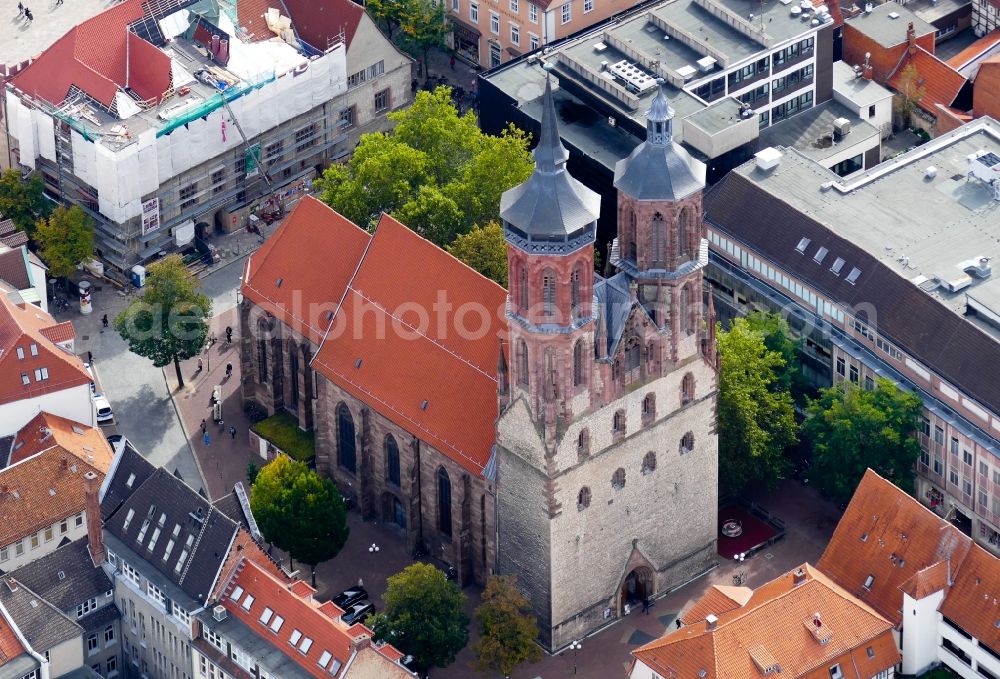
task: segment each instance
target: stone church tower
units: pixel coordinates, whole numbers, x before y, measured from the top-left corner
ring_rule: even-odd
[[[703,311],[702,270],[708,259],[700,208],[705,169],[671,139],[673,113],[661,89],[647,115],[647,140],[616,167],[615,185],[619,192],[618,235],[610,257],[619,272],[606,280],[593,272],[593,253],[600,198],[566,172],[568,154],[559,137],[550,81],[545,82],[543,118],[532,177],[504,194],[501,205],[509,262],[508,337],[500,362],[500,413],[497,426],[497,473],[498,573],[516,575],[538,614],[543,644],[554,651],[640,606],[643,598],[664,593],[706,570],[716,560],[717,510],[716,363],[712,311]]]

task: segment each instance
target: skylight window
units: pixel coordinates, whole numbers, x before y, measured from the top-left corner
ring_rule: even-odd
[[[839,275],[846,261],[839,257],[835,259],[835,260],[831,268],[831,270],[835,275]]]
[[[277,633],[280,629],[285,619],[279,615],[275,615],[273,620],[270,626],[271,631]]]
[[[862,271],[856,267],[853,267],[846,278],[847,282],[853,285],[858,279]]]
[[[126,516],[123,526],[123,530],[127,530],[130,523],[135,513],[134,509],[130,508]]]
[[[231,595],[231,599],[237,602],[243,594],[244,590],[241,586],[237,586],[233,591]]]
[[[814,256],[814,261],[818,263],[822,263],[824,259],[828,252],[827,248],[821,246],[816,252]]]
[[[318,664],[321,668],[326,669],[330,662],[332,658],[332,654],[328,651],[324,650],[318,662]]]
[[[303,654],[307,654],[312,645],[313,641],[310,637],[304,637],[302,641],[298,647],[299,651]]]
[[[812,240],[803,236],[796,247],[796,251],[800,253],[804,253],[804,252]]]
[[[126,484],[127,488],[131,488],[136,478],[135,474],[131,473],[128,478]]]
[[[267,625],[273,615],[273,611],[267,606],[260,615],[259,620],[262,624]]]
[[[251,607],[254,602],[255,598],[253,595],[248,593],[242,602],[241,607],[246,611],[250,611]]]
[[[329,670],[330,674],[336,676],[338,673],[342,666],[342,661],[335,659]]]
[[[289,644],[293,646],[297,645],[302,636],[302,634],[298,629],[294,629],[291,635],[289,640]]]
[[[874,575],[869,574],[866,579],[863,585],[864,589],[870,591],[874,581]]]

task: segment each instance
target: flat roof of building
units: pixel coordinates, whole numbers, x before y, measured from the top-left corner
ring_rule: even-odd
[[[780,146],[793,147],[807,157],[820,162],[841,152],[845,145],[856,145],[879,136],[879,130],[836,101],[828,101],[760,131],[760,146]],[[839,119],[847,119],[850,123],[850,131],[842,141],[834,139],[834,122]]]
[[[863,33],[883,47],[891,47],[906,42],[908,26],[912,23],[917,37],[936,32],[936,28],[912,11],[895,2],[887,2],[884,4],[875,6],[871,12],[862,12],[856,16],[846,20],[847,24]]]
[[[760,171],[751,162],[733,170],[789,205],[820,223],[836,235],[852,243],[960,315],[966,311],[966,293],[973,295],[993,277],[982,278],[969,271],[984,256],[1000,263],[1000,233],[997,228],[1000,211],[999,190],[974,177],[970,157],[985,151],[1000,156],[1000,123],[990,118],[981,118],[845,181],[801,153],[786,153],[774,171]],[[1000,340],[998,328],[969,317],[970,321]],[[994,293],[982,301],[999,299]]]
[[[57,5],[51,2],[34,3],[29,0],[0,0],[0,15],[7,18],[0,45],[0,73],[5,66],[9,68],[22,63],[37,56],[59,39],[74,26],[100,13],[113,4],[112,0],[74,0]],[[28,23],[18,11],[18,1],[28,6],[35,20]]]
[[[892,92],[873,80],[869,80],[861,76],[854,70],[853,66],[842,61],[838,61],[833,63],[833,89],[836,94],[841,94],[859,106],[868,106],[892,97]]]

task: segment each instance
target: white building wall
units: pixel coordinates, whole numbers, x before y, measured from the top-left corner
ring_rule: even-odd
[[[77,515],[71,515],[54,523],[49,528],[53,537],[49,540],[45,539],[45,528],[37,532],[38,545],[35,549],[31,547],[31,535],[22,539],[6,545],[0,545],[0,571],[9,572],[28,564],[53,552],[65,538],[71,541],[87,537],[86,518],[85,511]],[[17,555],[16,544],[19,542],[23,544],[23,551],[22,555]],[[62,533],[60,525],[64,519],[67,525],[67,531]],[[7,559],[1,557],[6,549]],[[77,526],[77,516],[81,518]]]
[[[54,679],[84,667],[83,646],[82,638],[78,635],[59,644],[49,649],[34,649],[41,653],[48,651],[50,676]]]
[[[940,661],[965,679],[982,679],[973,668],[963,662],[948,649],[943,647],[943,641],[946,639],[966,653],[971,657],[977,652],[975,641],[967,639],[949,626],[938,616],[940,621],[937,630],[941,642],[938,648]]]
[[[904,593],[903,600],[903,610],[902,651],[903,655],[902,673],[908,675],[917,675],[938,662],[938,624],[939,616],[937,610],[943,599],[943,590],[917,600]]]
[[[87,426],[97,426],[89,383],[47,394],[33,398],[0,404],[0,437],[14,434],[32,418],[40,412],[43,411],[75,421]]]

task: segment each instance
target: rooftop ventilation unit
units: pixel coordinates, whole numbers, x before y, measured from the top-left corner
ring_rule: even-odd
[[[790,9],[790,14],[793,18],[800,15],[802,11],[800,7],[796,5],[793,5]]]
[[[707,73],[712,71],[715,66],[717,62],[715,58],[708,56],[696,61],[698,66],[701,71]]]
[[[687,64],[677,69],[676,70],[677,74],[681,76],[684,80],[688,80],[692,78],[698,71],[692,65]]]
[[[594,51],[599,52],[603,52],[607,49],[607,45],[605,43],[601,42],[596,42],[593,47]]]
[[[936,177],[938,171],[935,166],[932,165],[927,167],[924,171],[924,176],[928,179],[932,179]]]
[[[966,261],[959,264],[959,267],[965,272],[977,278],[982,279],[990,277],[992,272],[992,268],[990,263],[991,257],[985,256],[981,256]]]
[[[974,177],[993,187],[995,201],[1000,199],[1000,156],[990,151],[982,150],[967,157],[969,164],[969,174]]]
[[[621,60],[610,67],[610,71],[617,77],[625,81],[626,84],[639,93],[643,93],[656,87],[656,82],[654,78],[645,72],[638,66],[625,60]]]
[[[896,12],[890,12],[888,15],[889,18],[894,20],[899,18],[900,15]]]
[[[873,11],[874,7],[873,3],[869,2],[865,4],[865,6],[864,10],[866,14],[870,14]]]
[[[220,622],[225,620],[227,616],[226,608],[222,605],[218,605],[213,608],[213,619]]]
[[[781,152],[773,147],[769,147],[760,151],[755,154],[756,164],[757,169],[765,171],[770,171],[777,167],[780,163],[782,156]]]
[[[834,134],[836,138],[842,138],[849,134],[851,129],[851,124],[849,119],[842,117],[833,120]]]

